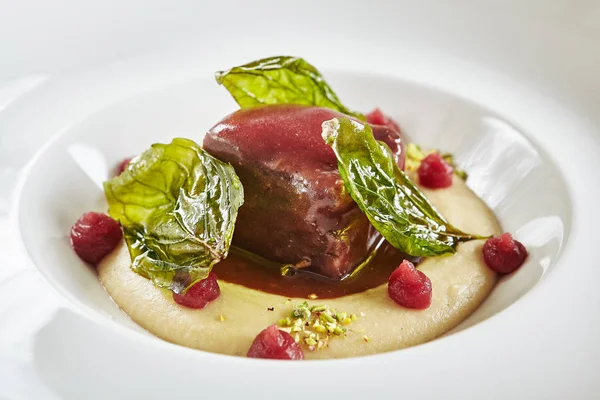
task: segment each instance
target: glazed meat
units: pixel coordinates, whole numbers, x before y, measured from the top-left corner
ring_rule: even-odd
[[[203,143],[203,148],[219,159],[232,164],[244,186],[245,202],[240,209],[233,239],[233,244],[270,260],[308,268],[328,277],[338,279],[344,276],[365,259],[380,237],[346,191],[338,171],[334,153],[321,137],[323,121],[344,115],[325,108],[290,105],[278,105],[241,109],[226,117],[208,132]],[[404,162],[404,152],[399,132],[389,127],[373,125],[374,137],[389,144],[401,167]]]

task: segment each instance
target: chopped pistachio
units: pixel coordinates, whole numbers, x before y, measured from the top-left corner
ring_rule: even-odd
[[[370,342],[370,338],[368,336],[364,335],[363,338],[363,340],[367,343],[369,343]]]
[[[325,313],[321,313],[319,317],[323,322],[335,323],[335,319],[331,316],[328,314],[324,312]]]
[[[333,333],[338,336],[346,332],[346,329],[338,326],[334,328]]]
[[[319,325],[314,327],[314,330],[319,333],[325,333],[327,332],[327,328],[326,327],[322,325]]]
[[[307,319],[310,317],[311,311],[309,306],[307,302],[305,301],[301,303],[295,307],[294,308],[292,312],[292,316],[296,318],[302,318]]]
[[[343,320],[347,317],[347,313],[343,312],[338,312],[335,314],[335,318],[339,321],[341,322]]]
[[[324,305],[309,305],[306,300],[294,306],[288,317],[279,320],[279,326],[284,327],[281,329],[293,335],[294,340],[298,343],[307,345],[310,351],[324,348],[329,346],[328,342],[331,337],[345,337],[347,330],[346,326],[357,320],[356,314],[349,314],[345,312],[339,312]]]
[[[336,324],[331,322],[327,322],[326,325],[327,331],[331,333],[333,333],[337,326]]]

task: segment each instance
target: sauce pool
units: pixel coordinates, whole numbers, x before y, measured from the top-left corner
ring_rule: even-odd
[[[280,265],[245,256],[242,252],[233,250],[227,258],[214,266],[213,270],[219,279],[227,282],[242,285],[249,288],[287,297],[309,298],[315,296],[321,299],[329,299],[362,292],[388,282],[388,278],[404,259],[416,260],[407,256],[393,247],[385,241],[376,251],[371,260],[354,276],[350,276],[342,280],[335,280],[304,270],[299,270],[291,276],[282,276]]]

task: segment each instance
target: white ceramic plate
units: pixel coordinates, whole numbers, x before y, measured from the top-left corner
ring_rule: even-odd
[[[160,90],[144,93],[117,103],[89,116],[49,142],[38,156],[25,177],[18,201],[17,221],[27,252],[44,277],[84,312],[106,323],[116,323],[140,331],[114,304],[99,282],[94,270],[82,263],[72,250],[68,235],[71,225],[84,213],[91,210],[103,212],[108,210],[101,184],[114,175],[115,168],[124,158],[141,153],[153,143],[168,143],[175,137],[185,137],[202,143],[203,133],[229,112],[238,108],[223,88],[217,85],[209,71],[195,79]],[[324,75],[347,103],[358,109],[369,110],[376,105],[389,112],[403,127],[407,136],[426,147],[434,147],[455,153],[458,163],[471,174],[467,183],[495,212],[504,228],[525,244],[531,254],[524,267],[501,282],[475,315],[461,326],[468,326],[506,308],[535,285],[556,262],[570,232],[572,208],[566,184],[553,160],[508,122],[486,109],[440,91],[387,76],[332,71]]]
[[[318,14],[280,6],[281,15],[294,11],[299,21],[311,21],[311,33],[289,32],[275,36],[247,35],[242,39],[233,34],[242,15],[234,17],[228,34],[218,38],[209,34],[210,23],[202,39],[116,65],[67,76],[33,100],[14,124],[26,136],[54,135],[25,170],[13,219],[29,259],[66,304],[31,339],[31,366],[49,392],[63,398],[168,397],[196,395],[224,397],[283,395],[292,398],[351,395],[465,398],[548,397],[587,397],[594,395],[594,373],[600,354],[596,341],[600,323],[595,309],[600,299],[594,287],[599,275],[593,253],[596,241],[594,223],[599,221],[597,180],[600,120],[598,110],[600,87],[594,73],[600,65],[600,52],[587,37],[558,34],[556,27],[500,14],[494,15],[466,7],[459,11],[436,3],[410,8],[390,4],[372,9],[373,17],[363,20],[354,6],[322,5]],[[213,70],[276,53],[298,54],[320,67],[345,103],[364,111],[376,105],[393,115],[416,141],[455,152],[461,164],[472,173],[468,184],[495,209],[504,227],[526,243],[532,254],[524,268],[501,283],[482,307],[452,335],[411,349],[364,358],[322,362],[282,363],[221,356],[187,349],[158,340],[133,324],[116,308],[91,271],[76,258],[68,246],[68,229],[82,212],[103,207],[100,185],[120,158],[138,153],[152,143],[182,136],[201,141],[201,134],[236,105],[211,78]],[[410,23],[415,17],[427,21],[428,31]],[[277,18],[272,18],[274,32],[282,24]],[[362,22],[360,31],[347,21]],[[540,45],[551,40],[552,49]],[[38,116],[32,122],[22,116]]]

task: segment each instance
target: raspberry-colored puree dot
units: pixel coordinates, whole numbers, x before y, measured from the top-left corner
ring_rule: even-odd
[[[122,160],[118,166],[117,171],[117,175],[119,175],[124,172],[127,168],[132,159],[133,158],[127,158],[123,160]]]
[[[420,309],[425,309],[429,307],[431,303],[432,293],[432,287],[430,279],[423,273],[415,268],[413,264],[408,260],[404,260],[397,269],[393,271],[389,278],[388,285],[388,294],[391,299],[399,305],[407,308]]]
[[[205,307],[210,302],[219,297],[220,293],[220,288],[218,284],[217,277],[212,271],[206,278],[196,283],[185,292],[182,294],[173,293],[173,298],[176,303],[189,308],[200,309]]]
[[[513,239],[511,233],[504,233],[501,235],[487,240],[484,245],[482,250],[485,263],[491,269],[502,274],[507,274],[513,272],[523,264],[528,255],[528,252],[523,244]]]
[[[419,182],[422,186],[433,189],[442,188],[446,188],[452,185],[452,180],[453,168],[437,153],[432,153],[423,159],[417,171]]]
[[[82,215],[71,228],[70,236],[72,246],[77,255],[84,261],[94,265],[98,263],[116,247],[122,237],[122,231],[119,223],[105,214],[94,212],[89,212]]]
[[[289,333],[279,330],[274,324],[260,332],[254,340],[247,354],[248,357],[253,358],[275,359],[286,360],[300,360],[304,359],[304,353],[300,347]]]
[[[397,132],[401,132],[399,125],[391,118],[384,114],[379,108],[375,108],[375,109],[366,115],[367,123],[374,125],[381,125],[386,126],[397,131]]]

